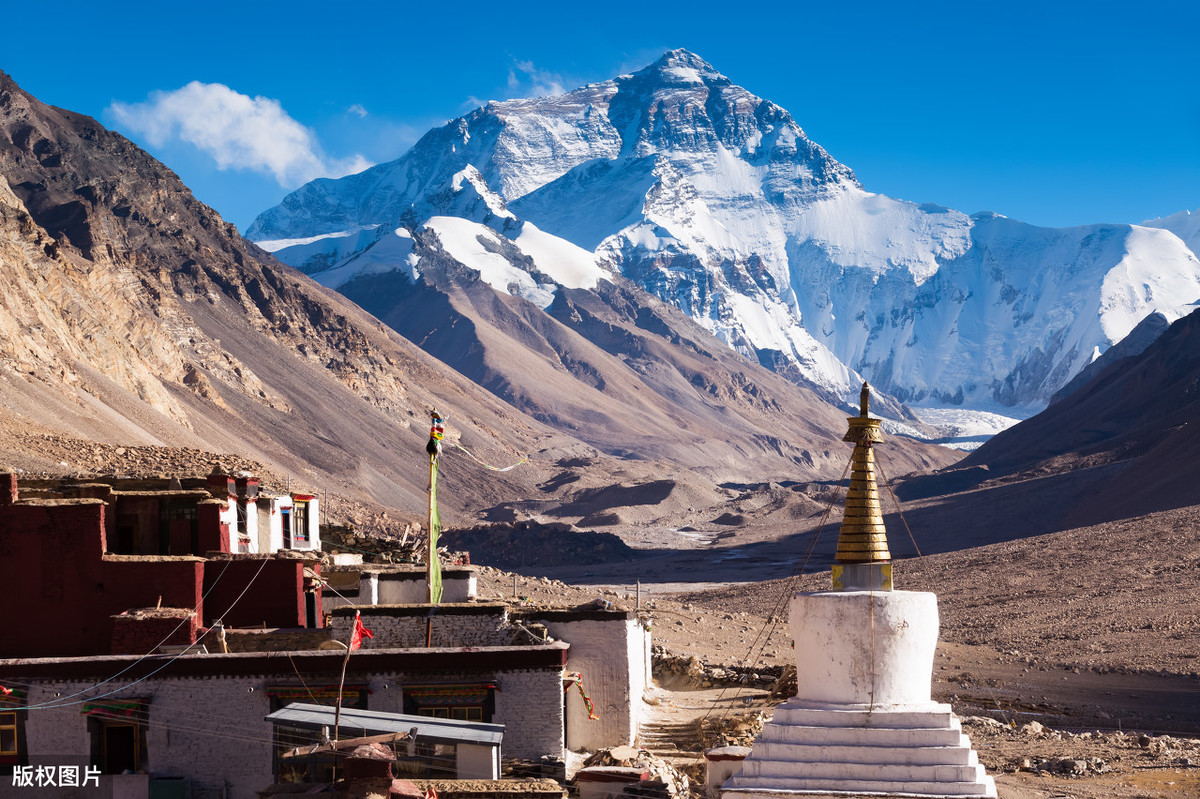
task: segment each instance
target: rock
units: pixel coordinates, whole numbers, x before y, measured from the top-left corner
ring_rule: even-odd
[[[628,746],[619,746],[609,750],[610,755],[615,759],[621,761],[631,761],[638,756],[638,750]]]
[[[1027,723],[1020,728],[1020,732],[1024,735],[1031,736],[1036,736],[1045,734],[1046,728],[1040,723],[1036,721],[1032,721]]]
[[[962,722],[965,724],[995,729],[1004,729],[1009,726],[998,720],[989,717],[979,716],[969,716],[962,719]]]

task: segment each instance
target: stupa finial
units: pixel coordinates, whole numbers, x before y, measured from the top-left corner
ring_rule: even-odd
[[[869,418],[870,385],[864,382],[860,395],[860,416],[848,418],[849,428],[843,440],[856,444],[851,459],[851,475],[832,573],[833,587],[839,590],[892,590],[891,561],[875,475],[873,444],[882,442],[881,420]]]

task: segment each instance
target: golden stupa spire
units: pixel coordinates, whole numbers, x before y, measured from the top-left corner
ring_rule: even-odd
[[[869,418],[869,384],[864,382],[860,396],[860,416],[848,418],[849,428],[843,440],[856,444],[851,457],[851,480],[846,496],[844,517],[840,530],[832,573],[834,589],[843,590],[891,590],[891,561],[879,498],[872,444],[882,442],[881,420]]]

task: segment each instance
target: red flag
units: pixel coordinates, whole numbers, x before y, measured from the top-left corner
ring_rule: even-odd
[[[359,612],[356,610],[355,626],[350,639],[349,647],[349,651],[353,652],[362,646],[362,639],[364,635],[368,638],[373,638],[373,633],[362,624]]]
[[[0,693],[6,696],[11,694],[12,690],[7,688],[3,686],[0,686]]]

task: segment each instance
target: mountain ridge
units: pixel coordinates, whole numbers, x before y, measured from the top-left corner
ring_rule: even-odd
[[[607,352],[560,322],[488,283],[445,253],[447,243],[493,259],[498,270],[571,292],[541,273],[513,269],[509,260],[524,258],[516,243],[495,239],[492,253],[478,239],[491,228],[456,218],[408,239],[385,231],[365,237],[371,248],[354,252],[354,283],[373,277],[364,262],[386,251],[387,267],[375,274],[429,316],[426,328],[410,331],[416,341],[448,337],[459,362],[445,365],[344,297],[269,256],[193,197],[173,173],[119,135],[84,116],[43,105],[0,74],[0,427],[121,446],[164,446],[232,453],[261,463],[273,472],[422,517],[429,465],[424,451],[430,407],[449,419],[442,499],[447,511],[528,518],[603,485],[669,482],[664,516],[684,502],[722,502],[726,493],[714,481],[830,477],[832,454],[803,459],[801,451],[833,453],[843,422],[837,410],[718,345],[707,334],[676,317],[639,330],[634,321],[646,295],[624,296],[632,317],[595,325],[614,341],[633,333],[639,344],[687,360],[694,383],[666,370],[656,384],[670,386],[687,419],[630,365],[654,369],[647,358]],[[472,361],[542,405],[540,419],[477,385],[466,375]],[[929,446],[902,443],[898,448],[897,472],[947,464],[956,456]],[[23,435],[0,439],[0,458],[23,468],[52,468]],[[491,207],[503,228],[503,211],[465,175],[445,184],[446,198]],[[456,448],[460,444],[492,464],[531,457],[519,470],[486,474]],[[618,380],[632,399],[583,394],[589,381]],[[430,276],[443,264],[441,284],[414,282],[418,270],[405,259],[416,253]],[[741,394],[719,396],[727,374],[741,374]],[[517,242],[535,253],[547,243],[529,230]],[[89,464],[64,458],[64,468],[86,474]],[[769,392],[780,400],[768,409],[753,394]],[[756,439],[758,425],[779,431]],[[674,432],[678,418],[686,422],[687,435]],[[559,266],[559,280],[574,283]],[[584,283],[602,276],[579,274]]]
[[[347,178],[311,182],[259,217],[247,233],[305,272],[329,265],[331,243],[369,228],[414,230],[453,210],[426,201],[456,174],[472,167],[481,179],[477,188],[505,209],[506,216],[465,215],[506,235],[525,222],[592,254],[599,268],[628,277],[657,298],[677,306],[737,351],[843,400],[852,397],[862,376],[904,401],[993,409],[997,406],[1036,407],[1152,311],[1177,319],[1183,306],[1200,296],[1200,262],[1174,235],[1128,224],[1040,229],[992,214],[967,215],[937,206],[902,202],[864,190],[851,171],[809,138],[786,110],[739,87],[693,53],[675,49],[642,70],[554,97],[491,103],[428,133],[402,157]],[[989,330],[962,330],[987,315]],[[1039,295],[1022,288],[1026,281],[1041,282]],[[1084,287],[1059,301],[1068,284]]]

